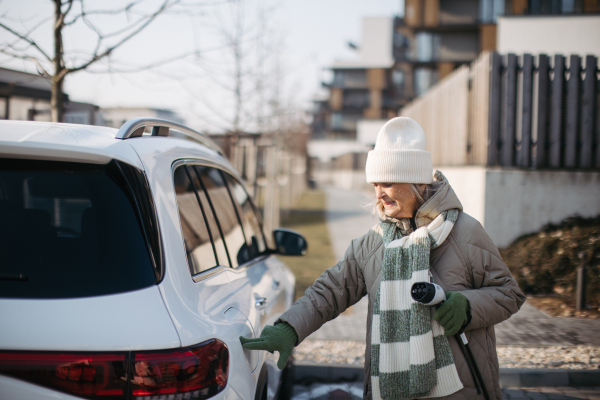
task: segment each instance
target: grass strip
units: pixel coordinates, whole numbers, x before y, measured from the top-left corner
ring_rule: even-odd
[[[334,252],[330,239],[325,217],[326,205],[326,195],[321,189],[312,189],[306,191],[290,211],[288,218],[281,223],[283,227],[297,231],[308,240],[308,254],[302,257],[292,256],[280,256],[283,262],[289,267],[296,277],[295,299],[301,297],[306,289],[328,268],[336,263]]]

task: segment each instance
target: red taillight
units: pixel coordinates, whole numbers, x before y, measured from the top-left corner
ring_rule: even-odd
[[[0,373],[53,389],[90,399],[139,399],[145,396],[161,400],[174,398],[168,395],[179,394],[184,399],[206,399],[223,390],[227,384],[229,356],[227,346],[217,339],[212,339],[191,347],[161,351],[129,353],[66,353],[44,352],[0,352]]]
[[[23,352],[0,352],[0,373],[11,376],[57,390],[92,399],[98,398],[107,399],[125,399],[127,390],[126,371],[128,358],[126,353],[109,354],[103,353],[45,353]]]
[[[134,399],[140,396],[154,396],[159,395],[158,400],[164,395],[164,399],[170,398],[166,395],[182,393],[190,393],[184,398],[199,399],[206,399],[223,390],[227,384],[228,374],[228,349],[224,343],[214,338],[198,345],[184,349],[156,352],[139,352],[132,355],[131,368],[131,377],[130,387]]]

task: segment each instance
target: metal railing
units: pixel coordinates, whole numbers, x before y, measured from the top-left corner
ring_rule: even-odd
[[[146,127],[152,126],[152,132],[150,136],[157,136],[168,137],[171,129],[181,133],[187,137],[196,141],[220,154],[223,154],[221,148],[207,136],[190,128],[180,124],[170,121],[153,118],[135,118],[129,120],[123,124],[116,134],[114,138],[123,140],[133,138],[142,137]]]

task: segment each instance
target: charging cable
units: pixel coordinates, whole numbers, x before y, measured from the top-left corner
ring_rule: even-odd
[[[422,304],[430,306],[439,307],[446,299],[444,290],[438,285],[434,283],[424,282],[417,282],[412,285],[411,290],[411,297],[416,301]],[[483,393],[486,400],[491,400],[486,389],[481,375],[472,352],[468,344],[468,340],[464,332],[460,331],[458,334],[454,335],[462,354],[466,361],[468,366],[478,394]]]

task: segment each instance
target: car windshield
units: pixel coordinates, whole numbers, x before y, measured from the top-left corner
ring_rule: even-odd
[[[0,159],[0,298],[68,298],[106,295],[139,289],[156,284],[156,275],[142,225],[142,217],[137,211],[134,192],[124,171],[125,164],[114,161],[105,165],[44,161]]]

